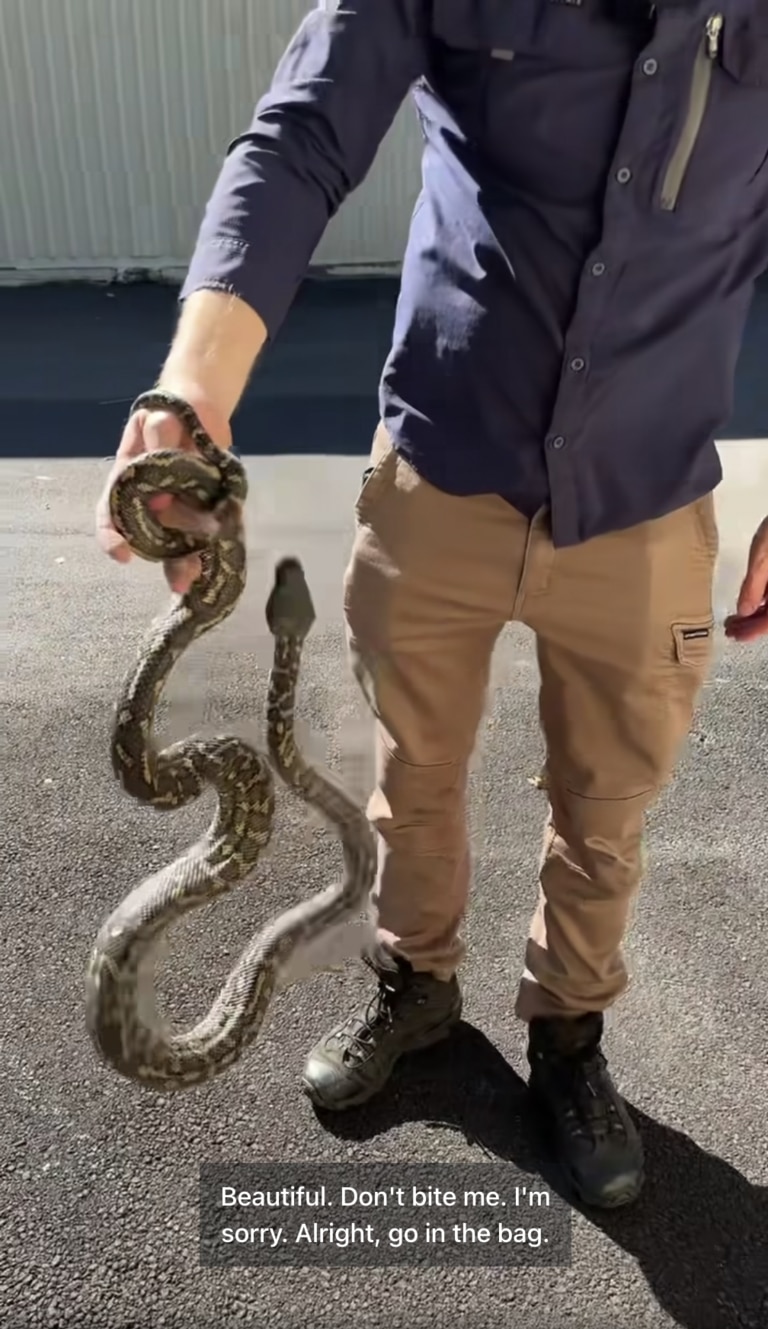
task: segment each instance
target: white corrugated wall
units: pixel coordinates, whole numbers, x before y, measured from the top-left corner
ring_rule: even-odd
[[[314,0],[0,0],[0,282],[76,277],[101,279],[142,269],[174,277],[184,272],[202,214],[228,142],[246,125],[287,42]],[[317,264],[379,266],[400,262],[419,177],[419,137],[412,108],[404,107],[370,175],[330,227],[314,259]]]

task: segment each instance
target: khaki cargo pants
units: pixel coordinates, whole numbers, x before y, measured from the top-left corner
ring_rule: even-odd
[[[468,768],[485,707],[494,645],[507,622],[525,623],[535,634],[541,681],[539,711],[545,746],[549,808],[540,867],[539,901],[531,925],[516,1009],[520,1019],[605,1010],[628,984],[621,948],[632,902],[641,880],[644,814],[674,770],[709,663],[713,641],[712,585],[719,542],[712,495],[661,519],[555,551],[544,519],[528,521],[497,496],[452,497],[426,483],[395,453],[382,426],[374,439],[370,471],[357,500],[355,544],[343,587],[352,666],[377,722],[377,776],[368,811],[380,838],[379,870],[372,903],[381,939],[418,969],[445,978],[456,972],[464,953],[460,931],[470,892],[470,860],[465,805]]]

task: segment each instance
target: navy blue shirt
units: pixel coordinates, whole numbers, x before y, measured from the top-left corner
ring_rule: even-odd
[[[412,216],[391,351],[382,375],[380,409],[398,450],[427,480],[452,494],[499,493],[529,517],[547,506],[555,545],[566,546],[664,514],[709,492],[722,477],[713,437],[731,412],[734,371],[755,279],[768,265],[768,8],[763,0],[662,0],[654,10],[628,0],[345,0],[322,0],[296,33],[247,132],[232,144],[207,209],[182,296],[204,287],[232,291],[258,311],[274,339],[330,218],[367,173],[401,104],[411,92],[423,135],[423,185]]]

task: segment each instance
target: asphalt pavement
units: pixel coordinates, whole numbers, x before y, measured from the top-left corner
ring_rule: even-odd
[[[650,819],[650,868],[628,941],[631,989],[609,1019],[606,1049],[643,1134],[648,1160],[646,1191],[633,1209],[607,1216],[573,1211],[571,1265],[550,1268],[533,1256],[525,1268],[503,1254],[497,1267],[451,1267],[424,1247],[421,1264],[363,1269],[350,1249],[326,1266],[282,1268],[262,1249],[248,1268],[200,1266],[199,1165],[271,1163],[276,1177],[333,1162],[342,1180],[376,1164],[394,1178],[414,1162],[439,1187],[448,1164],[490,1167],[500,1187],[549,1188],[555,1204],[559,1183],[538,1150],[523,1091],[524,1037],[511,1009],[532,904],[544,803],[529,781],[540,765],[533,642],[522,628],[507,632],[496,656],[493,692],[472,779],[471,814],[476,866],[464,975],[465,1023],[452,1040],[404,1068],[378,1103],[336,1120],[319,1119],[297,1089],[303,1058],[315,1039],[368,988],[355,964],[279,995],[261,1041],[231,1073],[207,1089],[168,1099],[134,1088],[97,1063],[83,1031],[83,969],[101,919],[135,884],[197,839],[211,812],[209,800],[165,817],[128,803],[110,774],[107,749],[112,702],[144,627],[166,600],[155,568],[120,569],[97,554],[91,512],[128,402],[154,375],[172,325],[172,293],[158,289],[73,290],[0,292],[1,518],[4,622],[2,683],[3,753],[0,1029],[0,1323],[7,1329],[67,1326],[131,1329],[268,1326],[272,1329],[428,1329],[450,1323],[460,1329],[766,1329],[768,1321],[767,835],[768,649],[718,643],[717,658],[677,776]],[[351,539],[351,508],[375,411],[375,382],[391,322],[392,288],[325,286],[301,303],[240,417],[238,447],[249,456],[249,588],[234,617],[178,664],[159,718],[162,738],[226,729],[263,741],[264,690],[271,646],[262,614],[275,557],[292,551],[305,561],[318,613],[300,687],[301,734],[309,755],[335,769],[363,801],[372,776],[369,726],[344,660],[340,583]],[[163,973],[162,992],[179,1019],[189,1023],[206,1008],[246,939],[269,917],[335,879],[341,869],[340,850],[325,830],[284,794],[274,845],[253,885],[181,925]],[[720,446],[726,477],[717,495],[723,543],[715,605],[720,619],[731,609],[754,526],[768,509],[768,442],[759,392],[761,305],[744,355],[732,436]]]

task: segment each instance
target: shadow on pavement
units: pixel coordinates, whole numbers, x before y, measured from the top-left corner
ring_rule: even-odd
[[[691,1138],[648,1117],[629,1105],[643,1137],[647,1160],[646,1184],[639,1200],[627,1210],[602,1213],[573,1206],[638,1262],[658,1303],[684,1329],[756,1329],[768,1324],[768,1188],[755,1187],[726,1162],[698,1147]],[[535,1123],[529,1111],[525,1084],[482,1032],[463,1022],[446,1042],[416,1059],[404,1060],[388,1090],[364,1108],[338,1115],[316,1112],[323,1128],[338,1138],[364,1141],[375,1137],[406,1121],[419,1121],[433,1127],[457,1131],[486,1155],[510,1162],[523,1171],[539,1173],[555,1191],[573,1204],[573,1198],[537,1146]]]

